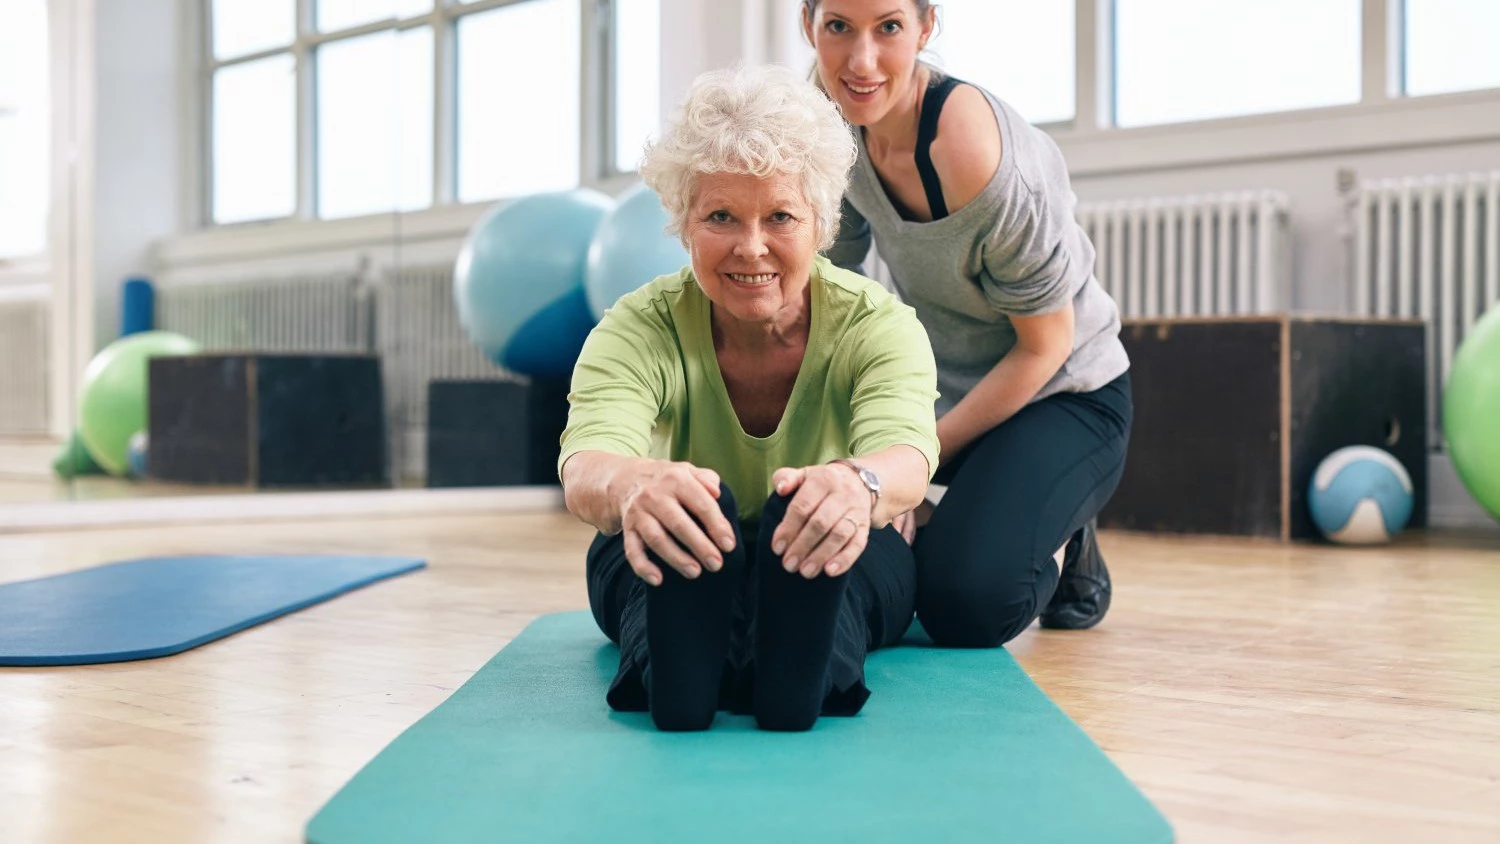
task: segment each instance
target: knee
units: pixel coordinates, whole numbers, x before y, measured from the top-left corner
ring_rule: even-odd
[[[916,616],[935,645],[943,647],[964,648],[993,648],[1003,645],[1024,631],[1035,618],[1039,610],[1038,603],[1030,588],[1005,589],[977,584],[923,584],[919,586]]]
[[[762,509],[761,524],[779,524],[785,517],[792,497],[773,492],[766,500]]]
[[[738,509],[736,501],[730,488],[721,481],[719,485],[719,494],[717,502],[721,511],[728,520],[733,524],[738,520]]]

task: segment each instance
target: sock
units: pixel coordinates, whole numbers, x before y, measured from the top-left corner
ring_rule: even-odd
[[[729,650],[734,599],[744,573],[744,553],[737,551],[724,555],[724,564],[719,572],[703,571],[696,580],[688,580],[665,563],[656,561],[664,576],[661,586],[646,588],[649,710],[658,729],[666,731],[695,731],[709,728],[718,707],[721,678]]]
[[[758,554],[755,659],[755,715],[759,726],[765,730],[798,731],[810,729],[820,714],[827,691],[827,677],[838,616],[848,585],[848,574],[832,578],[822,575],[810,580],[784,570],[781,559],[766,547]]]

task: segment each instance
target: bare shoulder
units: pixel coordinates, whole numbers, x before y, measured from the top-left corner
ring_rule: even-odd
[[[932,158],[951,214],[966,205],[981,193],[993,177],[1001,162],[1002,139],[992,106],[982,91],[970,85],[964,84],[956,87],[945,102],[939,118],[937,135],[931,147]]]

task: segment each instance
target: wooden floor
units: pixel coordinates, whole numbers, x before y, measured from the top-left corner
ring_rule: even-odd
[[[1167,814],[1184,842],[1500,841],[1500,541],[1416,538],[1385,549],[1355,550],[1107,535],[1103,541],[1118,583],[1114,607],[1103,626],[1083,634],[1030,630],[1011,646],[1025,668]],[[308,818],[367,760],[455,689],[537,614],[585,606],[581,555],[590,534],[565,515],[548,513],[354,522],[202,526],[0,536],[0,581],[23,579],[140,555],[187,552],[385,552],[427,556],[430,570],[373,586],[176,657],[106,666],[0,670],[0,834],[4,842],[296,842]]]

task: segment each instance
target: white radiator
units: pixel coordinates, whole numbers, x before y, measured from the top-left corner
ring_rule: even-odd
[[[1075,214],[1096,248],[1095,276],[1114,298],[1123,317],[1154,317],[1262,314],[1289,308],[1290,242],[1286,196],[1274,191],[1250,191],[1233,193],[1080,203]]]
[[[446,264],[398,268],[386,272],[378,289],[378,347],[382,355],[389,413],[389,427],[395,437],[399,464],[412,474],[425,474],[425,451],[422,446],[427,424],[427,387],[432,379],[502,380],[516,377],[490,361],[463,332],[453,300],[453,264]]]
[[[185,335],[212,351],[263,351],[297,353],[327,353],[374,352],[373,295],[353,272],[318,275],[275,277],[161,286],[157,292],[157,327]]]
[[[22,437],[45,436],[49,433],[49,334],[50,304],[47,298],[0,298],[0,437]]]
[[[1363,181],[1349,195],[1354,251],[1352,264],[1355,313],[1366,316],[1420,317],[1428,322],[1429,416],[1433,426],[1431,443],[1441,443],[1441,387],[1446,383],[1457,348],[1479,317],[1500,301],[1500,170],[1488,173]]]

